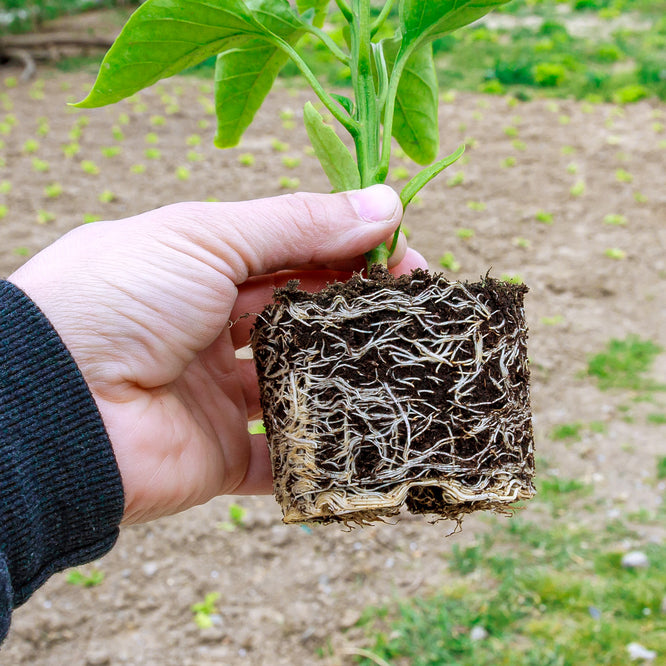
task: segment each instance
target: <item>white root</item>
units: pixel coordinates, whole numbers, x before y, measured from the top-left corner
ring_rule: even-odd
[[[397,512],[412,494],[436,487],[448,509],[440,514],[459,520],[462,514],[478,508],[505,511],[507,505],[532,496],[533,452],[528,387],[524,381],[512,383],[512,375],[527,377],[524,314],[521,306],[512,312],[497,312],[467,285],[436,278],[415,295],[388,286],[350,299],[339,293],[324,307],[314,301],[279,299],[254,332],[253,347],[262,347],[264,377],[270,381],[261,388],[274,472],[276,497],[282,506],[285,522],[341,520],[363,524]],[[304,348],[293,343],[291,330],[305,328],[320,333],[319,342]],[[377,359],[375,376],[361,376],[356,365],[369,354]],[[358,468],[358,461],[375,461],[371,477]],[[381,313],[381,318],[370,326],[360,324],[369,315]],[[480,382],[484,382],[490,399],[478,399]],[[424,435],[436,427],[439,439],[431,443]],[[444,305],[449,316],[443,318],[430,304]],[[419,373],[429,376],[430,387],[420,387]],[[468,443],[467,456],[461,453],[460,432]],[[266,334],[268,319],[279,335]],[[478,445],[474,453],[468,453],[471,439]],[[324,443],[330,455],[323,460]]]

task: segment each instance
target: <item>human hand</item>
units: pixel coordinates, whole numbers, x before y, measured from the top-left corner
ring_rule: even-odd
[[[273,288],[297,277],[304,289],[313,290],[364,266],[362,254],[391,237],[403,214],[398,196],[385,185],[361,191],[327,195],[304,193],[239,203],[179,203],[122,220],[85,225],[70,232],[29,261],[9,278],[39,306],[62,338],[79,367],[98,406],[111,441],[122,478],[125,495],[124,523],[142,522],[183,510],[220,494],[271,493],[271,468],[264,435],[248,435],[247,421],[260,414],[257,380],[252,361],[236,359],[235,350],[247,344],[251,325],[246,318],[231,326],[243,313],[259,312],[271,297]],[[407,272],[427,263],[401,239],[391,260],[392,272]]]

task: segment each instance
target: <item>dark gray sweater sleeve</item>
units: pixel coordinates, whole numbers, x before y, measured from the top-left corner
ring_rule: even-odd
[[[114,546],[123,512],[124,500],[121,479],[110,442],[93,398],[78,368],[61,339],[35,304],[21,291],[9,282],[0,281],[0,643],[7,634],[12,609],[21,604],[55,572],[99,558]]]

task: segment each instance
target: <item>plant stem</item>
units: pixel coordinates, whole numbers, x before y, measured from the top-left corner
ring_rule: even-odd
[[[372,25],[370,34],[372,38],[383,24],[388,16],[394,4],[394,0],[386,0],[386,1],[379,15]]]
[[[359,124],[355,119],[350,117],[340,106],[323,88],[312,71],[292,46],[282,39],[274,35],[267,35],[266,38],[276,46],[285,52],[289,56],[299,69],[306,79],[318,97],[337,121],[344,127],[355,140],[361,129]]]
[[[353,19],[352,12],[348,4],[343,0],[335,0],[337,6],[340,11],[343,15],[345,19],[349,23],[351,23]]]
[[[370,0],[352,0],[351,46],[352,78],[356,108],[356,117],[360,130],[355,139],[357,161],[361,180],[361,188],[374,184],[373,176],[378,158],[379,140],[379,121],[376,106],[376,94],[372,71],[372,56],[370,32]]]
[[[342,51],[328,34],[318,27],[311,25],[307,25],[307,31],[318,38],[329,50],[336,59],[345,65],[350,66],[350,57]]]
[[[388,174],[391,149],[392,129],[398,87],[402,73],[407,62],[413,51],[413,48],[408,48],[404,53],[400,51],[395,61],[393,69],[391,73],[386,101],[384,109],[383,136],[383,140],[381,152],[381,156],[375,177],[375,182],[384,182]]]
[[[377,98],[372,70],[373,57],[371,39],[370,0],[351,0],[352,15],[350,22],[352,84],[356,109],[356,120],[359,126],[359,132],[354,138],[356,157],[362,189],[378,182],[374,179],[379,158],[379,116],[377,106]],[[387,266],[388,254],[387,247],[383,244],[365,254],[368,269],[376,262]]]
[[[374,264],[380,264],[386,267],[387,265],[390,252],[385,243],[382,243],[381,245],[365,253],[365,257],[368,271]]]

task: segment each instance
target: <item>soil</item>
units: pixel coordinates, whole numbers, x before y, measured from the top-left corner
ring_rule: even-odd
[[[509,107],[506,98],[459,94],[441,109],[442,151],[451,152],[466,136],[474,140],[463,165],[459,163],[427,187],[406,218],[411,244],[425,255],[434,270],[445,251],[453,252],[461,268],[453,277],[474,280],[483,275],[519,274],[531,289],[526,299],[538,476],[546,471],[593,484],[594,508],[568,511],[560,519],[601,529],[608,521],[637,509],[656,510],[665,488],[655,481],[655,456],[664,456],[664,428],[647,422],[646,415],[665,407],[631,402],[626,392],[602,392],[583,372],[589,355],[601,351],[610,339],[634,333],[666,347],[666,190],[664,186],[664,133],[657,131],[666,107],[654,100],[626,107],[536,100]],[[95,565],[105,573],[103,584],[86,590],[66,583],[66,574],[56,575],[14,614],[12,633],[0,653],[0,663],[45,666],[60,664],[143,664],[173,666],[225,664],[294,665],[351,663],[350,648],[364,645],[363,631],[353,626],[366,606],[437,589],[449,576],[445,558],[454,544],[467,545],[489,525],[482,513],[466,517],[462,533],[445,539],[452,526],[405,516],[397,523],[347,531],[335,525],[310,529],[282,525],[280,509],[273,498],[221,498],[177,516],[123,530],[116,548]],[[212,147],[213,117],[204,112],[200,79],[173,79],[142,94],[140,103],[87,112],[77,157],[65,158],[62,151],[79,116],[64,104],[69,96],[81,99],[93,80],[91,71],[65,74],[43,69],[37,72],[44,86],[31,82],[3,91],[12,102],[16,125],[4,140],[0,181],[11,180],[12,190],[0,197],[9,210],[0,223],[0,273],[5,277],[35,252],[83,221],[85,212],[112,220],[175,201],[200,199],[241,200],[283,193],[280,177],[299,177],[298,189],[327,191],[326,180],[304,148],[308,142],[299,118],[306,93],[283,86],[272,94],[240,148],[224,152]],[[193,621],[190,606],[214,590],[221,593],[212,629],[200,630]],[[584,431],[579,441],[567,444],[549,437],[556,424],[601,421],[605,432]],[[249,510],[243,527],[231,532],[220,528],[235,501]],[[116,144],[110,128],[125,119],[121,154],[104,158],[100,149]],[[144,154],[148,132],[158,135],[161,160],[147,160]],[[643,538],[666,539],[665,526],[634,525]],[[515,125],[525,150],[517,149],[503,129]],[[666,375],[666,354],[660,355],[653,374],[663,382]],[[99,176],[83,172],[80,160],[91,159],[101,168]],[[537,498],[523,512],[524,518],[542,519]],[[57,180],[64,195],[47,199],[43,188]],[[25,154],[23,147],[28,137],[40,140],[36,155]],[[301,157],[301,165],[289,170],[280,161],[283,155]],[[337,656],[317,661],[317,649],[329,645]],[[237,159],[241,153],[253,153],[255,165],[243,168]],[[608,214],[626,216],[626,226],[603,223]],[[50,163],[49,172],[33,171],[34,156]],[[37,135],[38,117],[48,117],[48,136]],[[552,224],[540,223],[534,215],[541,210],[552,213]],[[459,171],[465,174],[461,184],[447,187],[447,179]],[[569,191],[578,180],[585,182],[584,194],[574,197]],[[178,95],[180,110],[168,115],[169,97]],[[455,234],[458,228],[474,229],[474,236],[464,241]],[[623,250],[624,260],[604,255],[609,247]],[[53,212],[54,220],[38,223],[39,210]],[[289,144],[286,153],[275,152],[274,138]],[[190,168],[190,180],[177,178],[178,166]],[[200,162],[186,162],[189,149],[202,154]],[[616,178],[619,168],[632,175],[632,183]],[[200,134],[201,146],[188,146],[187,137]],[[110,203],[99,203],[104,189],[115,195]],[[2,69],[0,78],[20,74],[20,69]],[[132,173],[132,164],[146,164],[145,173]],[[165,125],[150,124],[153,115],[164,116]],[[501,166],[506,157],[515,157],[515,167]],[[205,130],[197,126],[202,117],[211,122]],[[628,404],[633,422],[622,417]]]
[[[313,294],[298,289],[296,280],[276,292],[273,302],[257,317],[252,339],[277,498],[283,509],[285,522],[340,522],[363,525],[397,514],[404,505],[411,513],[427,513],[456,521],[476,510],[506,510],[507,505],[533,497],[534,464],[524,306],[525,285],[487,279],[473,283],[450,282],[444,275],[420,270],[397,277],[377,265],[365,277],[358,275]]]

